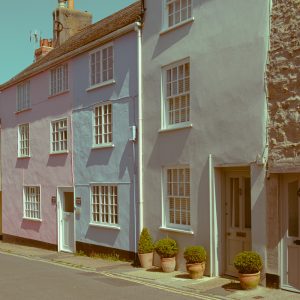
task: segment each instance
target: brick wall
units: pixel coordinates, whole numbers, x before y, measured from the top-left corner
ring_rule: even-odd
[[[267,69],[267,81],[269,96],[268,108],[269,116],[269,166],[274,167],[284,165],[300,165],[300,0],[273,0],[273,5],[271,19],[270,51],[268,68]]]

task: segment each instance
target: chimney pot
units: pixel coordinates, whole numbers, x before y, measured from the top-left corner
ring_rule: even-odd
[[[74,0],[68,0],[68,8],[70,9],[74,9]]]

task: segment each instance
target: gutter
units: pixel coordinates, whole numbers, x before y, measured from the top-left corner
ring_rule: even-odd
[[[89,51],[98,46],[106,43],[110,41],[131,31],[135,30],[136,26],[136,21],[111,33],[101,38],[81,47],[76,49],[46,63],[38,67],[28,74],[21,78],[16,80],[12,80],[11,82],[5,83],[2,85],[0,85],[0,91],[6,89],[27,79],[45,71],[70,59],[83,53]]]

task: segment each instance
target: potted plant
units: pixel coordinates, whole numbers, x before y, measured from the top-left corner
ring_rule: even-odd
[[[154,245],[152,237],[149,232],[147,228],[143,228],[143,229],[141,233],[138,245],[138,255],[140,263],[143,268],[148,268],[152,267],[153,263],[153,257]]]
[[[251,289],[256,288],[260,281],[260,272],[262,268],[262,260],[260,256],[257,252],[251,251],[245,251],[237,254],[234,259],[234,265],[237,270],[238,270],[240,283],[243,289]]]
[[[176,241],[172,239],[167,237],[157,241],[155,244],[155,251],[157,252],[161,259],[161,266],[163,271],[166,272],[171,272],[175,270],[176,265],[176,261],[175,257],[178,252],[178,247]]]
[[[205,268],[205,264],[207,257],[206,250],[201,246],[190,246],[185,249],[184,253],[184,257],[186,261],[186,268],[189,273],[190,278],[194,279],[198,279],[203,277],[203,275]]]

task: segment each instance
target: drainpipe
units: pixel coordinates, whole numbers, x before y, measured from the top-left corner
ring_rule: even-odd
[[[137,49],[138,63],[137,69],[138,85],[138,171],[139,185],[138,208],[139,218],[138,231],[138,235],[140,234],[143,228],[143,222],[144,224],[143,215],[143,203],[144,205],[143,198],[143,139],[142,141],[143,133],[143,129],[142,100],[142,37],[141,26],[142,26],[140,22],[135,22],[135,30],[137,33]]]

